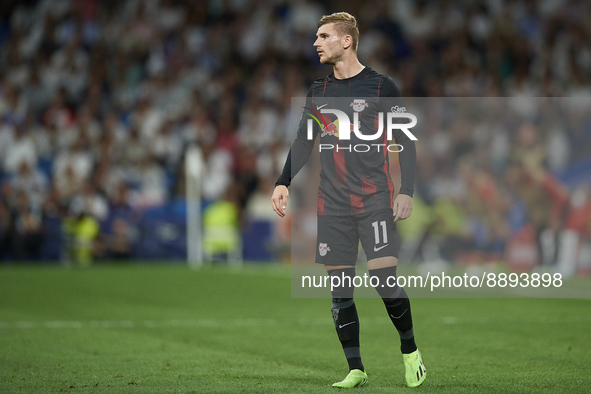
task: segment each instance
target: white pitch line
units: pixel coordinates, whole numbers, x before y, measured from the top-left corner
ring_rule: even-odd
[[[305,326],[316,325],[333,325],[332,318],[328,318],[308,319],[309,318],[293,319],[255,318],[219,319],[173,320],[152,320],[132,321],[128,320],[116,321],[82,321],[78,320],[72,321],[28,321],[6,322],[0,321],[0,329],[36,329],[41,328],[56,329],[75,328],[73,329],[92,328],[169,328],[198,327],[219,328],[230,327],[295,325]],[[382,324],[390,321],[385,318],[377,319],[367,318],[364,322]]]
[[[100,320],[83,321],[79,320],[67,321],[20,321],[12,322],[0,321],[0,330],[15,329],[93,329],[126,328],[130,329],[139,328],[216,328],[284,326],[333,326],[333,320],[329,318],[310,318],[288,319],[264,318],[206,319],[182,320],[177,319],[167,320],[143,320],[139,321],[123,320]],[[506,318],[504,322],[519,322],[531,324],[542,324],[591,323],[591,316],[582,316],[559,317],[545,316],[527,318],[513,317]],[[441,324],[445,325],[468,324],[489,324],[497,320],[487,317],[466,318],[450,316],[443,317],[421,318],[419,324]],[[362,324],[374,325],[391,324],[390,320],[386,317],[374,317],[362,318]]]

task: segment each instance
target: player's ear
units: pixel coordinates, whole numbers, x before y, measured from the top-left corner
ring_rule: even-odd
[[[352,44],[352,39],[351,35],[345,35],[343,38],[343,49],[348,49]]]

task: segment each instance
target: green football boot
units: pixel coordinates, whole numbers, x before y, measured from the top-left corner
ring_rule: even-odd
[[[423,383],[426,378],[427,371],[426,370],[423,363],[421,354],[418,349],[410,354],[403,354],[403,358],[405,369],[405,374],[406,382],[408,387],[415,387],[419,386]]]
[[[364,386],[368,383],[367,374],[359,369],[352,369],[343,381],[339,382],[333,384],[332,387],[343,388],[352,388]]]

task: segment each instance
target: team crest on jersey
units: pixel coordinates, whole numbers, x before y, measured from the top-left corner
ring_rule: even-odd
[[[365,108],[369,106],[365,101],[365,99],[354,99],[350,106],[353,107],[354,111],[359,112],[363,111]]]
[[[324,257],[330,250],[330,249],[327,245],[327,243],[319,243],[319,252],[320,256]]]

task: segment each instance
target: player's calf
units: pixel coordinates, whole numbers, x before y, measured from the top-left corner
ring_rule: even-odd
[[[337,334],[343,348],[350,370],[356,370],[365,371],[361,361],[359,339],[359,320],[355,304],[353,298],[353,287],[341,286],[333,289],[332,294],[333,296],[331,310],[334,323]],[[355,276],[355,268],[348,268],[346,269],[338,269],[329,271],[329,275],[348,276]]]
[[[405,379],[408,387],[416,387],[422,384],[426,378],[426,370],[424,366],[421,354],[417,348],[414,338],[414,334],[411,310],[409,298],[404,289],[396,285],[392,287],[385,286],[381,288],[381,284],[392,283],[397,283],[391,279],[387,282],[389,277],[396,277],[396,266],[379,269],[370,270],[370,276],[378,278],[380,285],[376,286],[376,290],[382,299],[389,315],[399,334],[401,343],[401,351],[403,354],[403,361],[405,368]]]
[[[409,299],[404,289],[397,284],[391,277],[396,277],[396,266],[382,268],[369,271],[371,277],[377,277],[379,285],[375,288],[382,299],[387,310],[389,317],[398,331],[401,342],[401,353],[406,354],[414,352],[417,348],[414,339],[414,335],[411,310]],[[393,287],[386,286],[387,283],[396,283]]]

